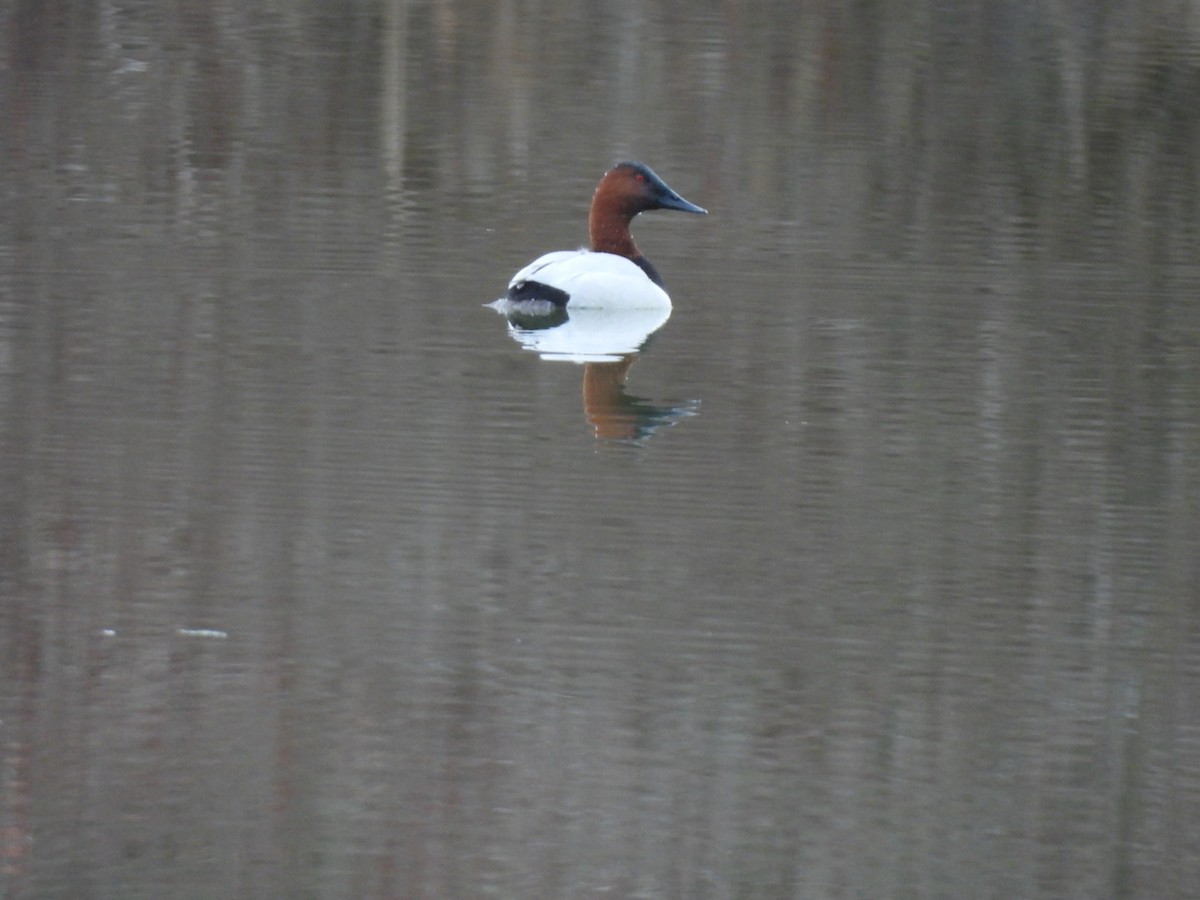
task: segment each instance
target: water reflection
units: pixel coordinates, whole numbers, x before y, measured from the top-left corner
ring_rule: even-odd
[[[578,362],[614,362],[629,354],[636,354],[645,347],[651,336],[665,324],[672,314],[670,308],[621,310],[597,309],[560,310],[544,316],[535,316],[506,313],[510,336],[528,350],[538,353],[542,359]],[[502,300],[491,307],[503,312]]]
[[[582,392],[584,412],[598,439],[625,442],[644,442],[660,429],[697,413],[701,402],[697,399],[661,405],[627,393],[626,382],[630,368],[670,317],[671,308],[621,310],[584,308],[572,311],[559,307],[544,314],[529,314],[512,308],[502,299],[488,305],[505,316],[509,336],[526,350],[537,353],[543,361],[581,363],[584,371]]]
[[[583,393],[584,411],[597,439],[640,442],[646,440],[662,427],[672,425],[679,420],[697,414],[701,401],[695,399],[672,405],[656,405],[645,399],[628,394],[625,389],[625,383],[636,356],[631,354],[616,362],[603,363],[593,362],[584,364]]]

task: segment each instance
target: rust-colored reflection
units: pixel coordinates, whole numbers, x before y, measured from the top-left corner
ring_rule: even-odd
[[[626,394],[624,388],[628,372],[635,360],[635,355],[630,354],[615,362],[589,363],[584,364],[583,391],[583,402],[585,415],[595,431],[595,436],[600,439],[627,440],[637,437],[638,403]]]
[[[638,354],[628,354],[613,362],[585,362],[582,393],[584,412],[597,440],[618,441],[639,441],[649,438],[659,427],[672,424],[678,419],[694,414],[697,402],[671,406],[658,406],[626,392],[626,379]]]

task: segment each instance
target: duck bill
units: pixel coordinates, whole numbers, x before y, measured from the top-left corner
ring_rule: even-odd
[[[685,212],[701,214],[708,214],[706,209],[690,202],[683,198],[669,188],[659,200],[659,208],[676,210]]]

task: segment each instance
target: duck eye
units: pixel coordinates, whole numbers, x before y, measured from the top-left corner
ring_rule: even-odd
[[[640,173],[638,173],[635,177],[638,182],[643,182],[646,180],[644,175]]]

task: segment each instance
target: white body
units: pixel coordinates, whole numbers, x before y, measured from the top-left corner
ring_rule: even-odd
[[[516,273],[510,283],[510,288],[528,281],[535,281],[565,292],[569,296],[567,310],[595,309],[618,310],[647,309],[670,310],[671,302],[666,292],[651,280],[644,270],[627,258],[615,254],[585,250],[551,252],[539,258]]]

